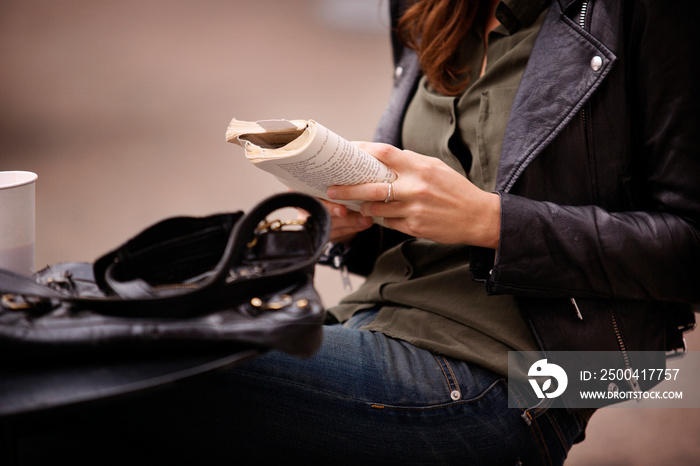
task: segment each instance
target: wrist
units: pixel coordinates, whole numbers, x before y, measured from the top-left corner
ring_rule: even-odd
[[[498,250],[500,239],[501,217],[501,203],[500,194],[493,192],[495,193],[486,193],[486,199],[484,213],[482,217],[483,221],[482,238],[480,246]]]

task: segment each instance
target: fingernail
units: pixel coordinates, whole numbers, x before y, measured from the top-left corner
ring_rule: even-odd
[[[341,209],[338,207],[334,207],[332,210],[332,215],[337,216],[341,216]]]
[[[372,221],[369,217],[361,217],[359,220],[359,225],[362,227],[367,227],[371,225]]]
[[[336,199],[337,195],[336,190],[332,188],[330,188],[327,192],[327,196],[332,199]]]

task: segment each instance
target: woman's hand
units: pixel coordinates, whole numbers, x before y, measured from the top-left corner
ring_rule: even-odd
[[[330,242],[342,242],[346,243],[353,239],[357,233],[366,229],[372,225],[372,219],[364,216],[360,213],[348,210],[344,205],[339,204],[320,199],[331,215],[331,227]]]
[[[366,201],[359,212],[366,217],[383,217],[386,226],[419,238],[423,238],[446,244],[465,244],[498,249],[500,229],[500,200],[498,194],[485,192],[473,185],[470,181],[438,159],[403,150],[384,144],[360,142],[356,144],[393,169],[398,176],[389,193],[389,183],[371,183],[352,186],[332,186],[327,194],[330,199]]]
[[[357,233],[370,227],[373,223],[372,219],[368,218],[357,212],[351,211],[344,205],[317,198],[324,206],[330,214],[331,220],[331,229],[329,241],[333,243],[342,242],[347,244],[354,238]],[[302,209],[297,209],[298,213],[298,219],[306,221],[310,213]],[[294,191],[290,188],[288,188],[289,193]]]

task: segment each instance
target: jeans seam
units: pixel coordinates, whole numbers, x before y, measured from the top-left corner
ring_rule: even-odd
[[[450,373],[454,382],[455,388],[461,395],[462,392],[457,379],[452,368],[447,359],[443,358]]]
[[[553,464],[548,448],[541,430],[539,424],[539,420],[535,419],[530,427],[533,431],[533,436],[535,436],[542,459],[546,464],[551,465]],[[537,436],[534,431],[534,430],[535,426],[537,429]]]
[[[529,428],[536,443],[539,452],[543,462],[550,465],[553,463],[540,428],[537,419],[544,411],[534,417],[530,417],[530,422],[526,424]],[[527,403],[520,402],[522,395],[516,386],[512,386],[504,379],[502,379],[518,404],[520,409],[524,413],[528,413]],[[524,401],[524,396],[522,400]]]
[[[545,413],[547,418],[550,422],[565,451],[569,450],[566,440],[559,424],[556,419],[552,416],[550,412]],[[574,421],[577,422],[579,421]]]
[[[457,381],[454,373],[448,361],[442,356],[438,355],[434,355],[442,371],[448,385],[449,395],[451,398],[451,393],[455,390],[459,392],[461,398],[461,390]]]
[[[533,407],[529,407],[524,397],[517,386],[518,385],[508,385],[510,393],[511,392],[521,408],[522,408],[525,415],[532,421],[533,421],[537,418],[543,414],[548,410],[552,403],[551,399],[545,399]],[[513,391],[513,390],[517,390],[517,394]],[[543,404],[545,406],[539,406]]]
[[[402,406],[370,401],[370,400],[344,396],[334,391],[322,389],[302,383],[295,382],[284,378],[268,375],[239,372],[238,375],[249,379],[257,379],[264,383],[268,380],[278,383],[286,384],[321,393],[343,400],[368,405],[372,408],[377,409],[416,410],[427,410],[440,409],[453,406],[455,402],[444,403],[432,406]],[[498,383],[505,379],[497,379],[481,393],[475,398],[464,400],[460,400],[457,404],[478,402],[488,394]]]
[[[512,388],[510,384],[509,385],[505,379],[500,379],[504,381],[508,390],[513,396],[514,400],[518,403],[519,408],[523,411],[525,411],[525,407],[523,403],[519,397],[520,393],[518,391],[517,395],[513,390],[513,386]]]
[[[292,387],[297,387],[302,389],[336,398],[344,401],[362,403],[370,403],[370,401],[350,396],[346,396],[333,390],[330,390],[307,384],[294,381],[291,381],[287,378],[265,374],[243,372],[239,371],[236,376],[248,379],[258,380],[262,383],[269,381],[282,385],[286,384]]]
[[[381,403],[368,403],[372,408],[379,409],[406,410],[423,411],[440,409],[452,407],[458,404],[469,404],[477,402],[486,397],[503,379],[497,379],[475,398],[465,400],[463,399],[457,402],[452,402],[431,406],[407,406],[389,405]]]
[[[578,410],[574,410],[572,414],[579,430],[579,431],[583,431],[586,425],[586,423]]]

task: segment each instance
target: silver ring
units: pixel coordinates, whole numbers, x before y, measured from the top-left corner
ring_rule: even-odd
[[[386,199],[383,201],[386,203],[390,202],[392,200],[393,184],[394,183],[389,183],[389,188]]]

